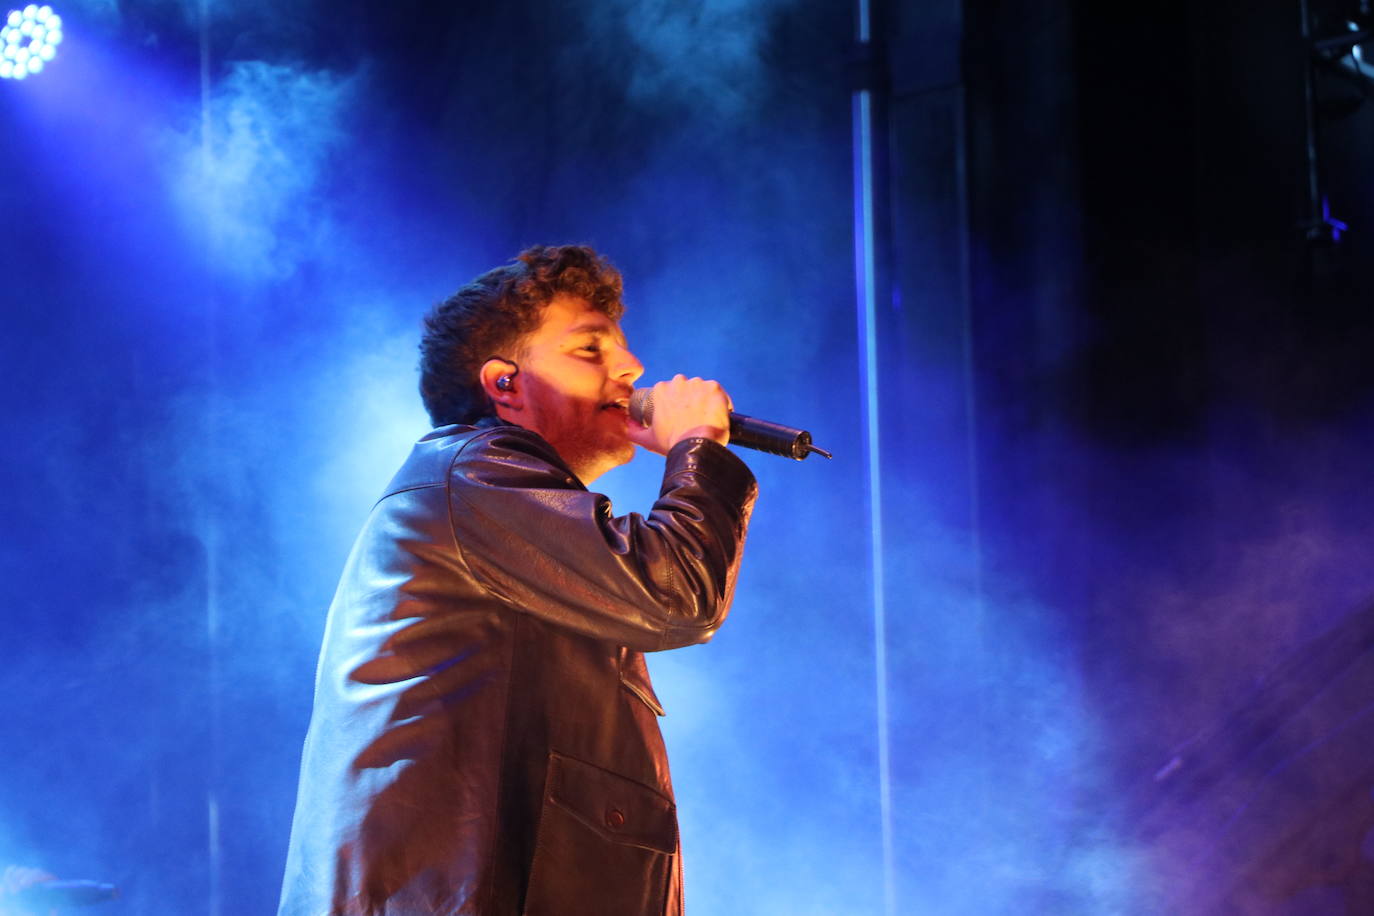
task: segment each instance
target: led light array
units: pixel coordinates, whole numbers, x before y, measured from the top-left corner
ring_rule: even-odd
[[[10,11],[0,32],[0,78],[23,79],[42,70],[45,64],[54,58],[57,46],[63,39],[61,18],[47,5],[41,6],[30,4],[23,9]]]

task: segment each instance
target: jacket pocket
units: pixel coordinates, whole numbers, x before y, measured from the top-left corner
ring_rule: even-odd
[[[552,751],[549,758],[545,790],[524,910],[525,916],[663,916],[676,863],[678,837],[675,804],[655,789],[586,762]]]

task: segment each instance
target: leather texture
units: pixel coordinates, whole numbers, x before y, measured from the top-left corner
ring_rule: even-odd
[[[668,455],[661,493],[650,514],[613,517],[608,499],[587,491],[539,435],[492,420],[476,427],[440,427],[421,440],[374,508],[349,557],[326,623],[280,909],[280,916],[466,914],[473,916],[657,916],[682,913],[681,863],[671,782],[657,717],[663,714],[641,653],[706,642],[726,618],[757,486],[747,467],[731,451],[703,438],[680,443]]]

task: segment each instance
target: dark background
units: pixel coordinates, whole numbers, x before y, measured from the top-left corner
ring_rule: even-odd
[[[856,9],[791,0],[468,4],[85,1],[61,8],[68,38],[46,72],[0,86],[0,244],[6,330],[0,337],[1,576],[8,636],[0,647],[0,860],[121,885],[108,913],[266,913],[275,907],[323,615],[348,546],[374,496],[427,424],[414,389],[419,318],[430,304],[530,243],[589,242],[609,254],[627,276],[626,332],[654,378],[680,371],[720,378],[745,412],[808,426],[834,462],[747,456],[763,487],[733,616],[711,646],[653,657],[680,806],[693,914],[1364,913],[1374,906],[1374,688],[1369,449],[1374,436],[1372,107],[1359,79],[1317,73],[1322,189],[1348,229],[1334,245],[1313,241],[1305,133],[1306,54],[1299,3],[889,2],[872,7],[871,42],[856,43]],[[621,512],[649,508],[658,460],[644,455],[603,481]],[[1359,6],[1312,0],[1314,34],[1339,35]],[[865,251],[874,264],[872,316],[863,309]],[[863,176],[872,180],[873,220],[861,219]]]

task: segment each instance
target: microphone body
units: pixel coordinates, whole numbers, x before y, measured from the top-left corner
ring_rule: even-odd
[[[733,412],[729,413],[730,444],[798,460],[803,460],[814,452],[831,459],[830,453],[813,445],[810,432]],[[653,416],[653,390],[646,387],[633,391],[628,407],[629,417],[645,426],[651,425]]]

